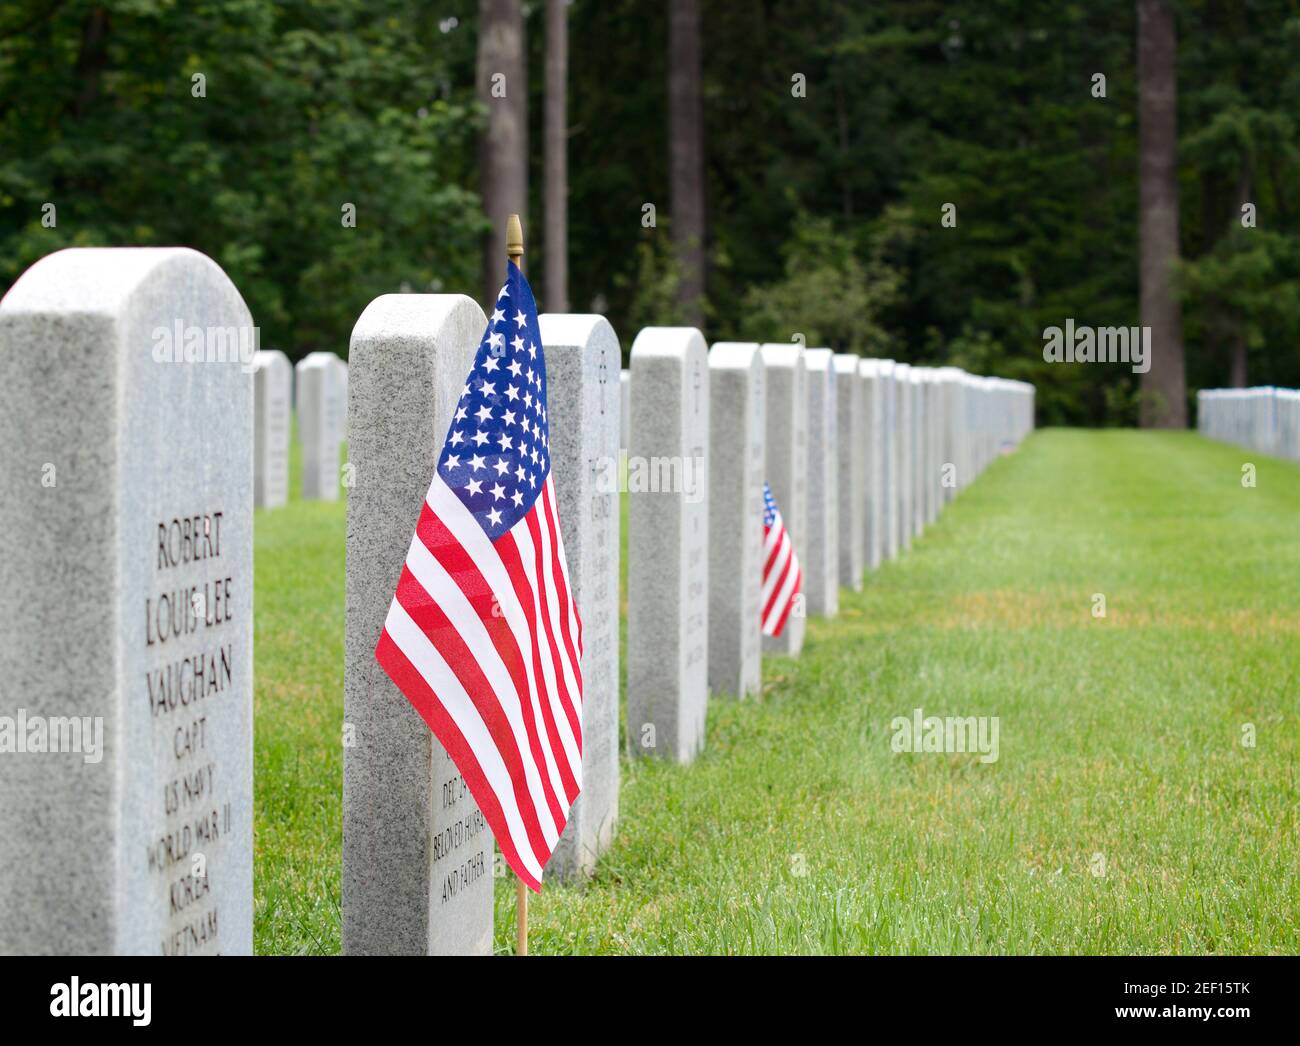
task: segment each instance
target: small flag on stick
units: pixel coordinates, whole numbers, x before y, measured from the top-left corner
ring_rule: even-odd
[[[801,572],[790,536],[784,525],[781,514],[768,484],[764,482],[764,520],[763,581],[761,593],[761,618],[763,634],[776,637],[781,634],[795,601],[801,590]]]
[[[458,402],[376,651],[377,660],[448,751],[488,823],[507,863],[532,890],[540,890],[544,866],[558,842],[581,786],[582,625],[572,597],[551,470],[545,365],[534,294],[513,260]]]

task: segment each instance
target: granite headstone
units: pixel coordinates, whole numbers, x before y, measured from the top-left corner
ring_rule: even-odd
[[[757,344],[716,343],[709,352],[710,387],[709,604],[709,684],[711,692],[742,697],[758,691],[761,679],[760,599],[763,562],[763,484],[766,394],[763,363]]]
[[[618,489],[621,396],[619,384],[620,343],[604,316],[543,313],[539,320],[545,356],[550,457],[561,530],[572,593],[582,622],[582,790],[569,813],[569,821],[546,867],[546,875],[568,880],[588,875],[612,840],[618,816],[619,762],[619,659],[620,499]]]
[[[256,352],[254,359],[254,504],[260,508],[272,508],[284,505],[288,499],[288,468],[290,444],[293,367],[285,354],[276,349]]]
[[[373,300],[356,323],[350,341],[350,361],[357,365],[356,384],[349,383],[349,416],[356,424],[349,447],[356,481],[348,496],[344,665],[344,725],[342,932],[344,954],[489,954],[492,946],[494,861],[492,833],[455,765],[422,718],[380,666],[374,655],[433,474],[486,322],[479,305],[463,295],[388,294]]]
[[[641,330],[631,349],[631,408],[627,480],[629,505],[627,647],[627,729],[632,753],[688,763],[703,747],[708,688],[708,525],[709,372],[705,341],[698,329],[652,327]]]
[[[803,348],[796,344],[773,343],[760,346],[767,388],[765,445],[766,478],[802,568],[808,531],[807,514],[807,375]],[[801,592],[780,636],[763,636],[763,650],[767,653],[796,656],[801,652],[806,629],[806,595]]]
[[[0,681],[0,937],[0,953],[76,955],[251,954],[253,913],[253,356],[257,332],[239,292],[212,259],[186,248],[77,248],[51,254],[25,271],[0,304],[0,528]]]

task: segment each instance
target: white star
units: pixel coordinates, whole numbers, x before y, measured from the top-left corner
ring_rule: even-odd
[[[460,467],[459,455],[448,455],[445,465],[448,470]]]
[[[502,287],[497,300],[499,302],[504,298],[509,298],[508,289],[508,284]]]
[[[517,400],[519,396],[519,391],[517,387],[512,385],[507,387],[505,394],[511,401]]]
[[[510,436],[509,436],[503,432],[499,437],[502,450],[507,450],[512,448],[513,444]]]
[[[495,395],[495,387],[493,384],[483,380],[480,387],[480,392],[484,395]]]
[[[494,326],[504,320],[504,312],[499,308],[494,310],[490,323]]]
[[[511,496],[511,499],[516,507],[521,507],[523,499],[522,495],[519,491],[515,491]]]
[[[506,425],[514,425],[516,416],[513,411],[506,410],[503,415],[503,419]]]
[[[459,406],[454,417],[454,421],[460,421],[465,419],[466,415],[466,409],[463,405]]]
[[[524,481],[526,474],[521,464],[516,470],[515,474],[518,481],[522,483]]]
[[[527,319],[526,315],[522,311],[518,311],[514,318],[517,326],[521,328],[525,326]]]
[[[484,404],[476,411],[476,415],[479,421],[482,422],[492,419],[492,413],[491,408]]]
[[[492,332],[488,338],[488,343],[490,348],[501,346],[504,350],[504,336],[498,332]]]
[[[473,440],[477,446],[481,446],[488,441],[488,435],[481,430],[476,432]]]
[[[524,397],[524,401],[527,406],[531,408],[533,400],[531,393],[525,392]]]
[[[516,351],[522,351],[524,344],[523,339],[517,335],[511,342]]]
[[[493,467],[496,468],[498,476],[505,474],[509,468],[509,463],[504,457],[498,458]]]
[[[481,493],[481,481],[474,479],[469,482],[466,487],[470,494],[476,495]]]
[[[535,358],[536,352],[536,345],[530,343],[528,349],[529,347],[529,353],[530,359]]]
[[[522,365],[516,360],[512,359],[507,368],[514,377],[518,377],[522,369]]]
[[[489,373],[495,371],[499,365],[499,360],[494,356],[489,355],[484,362],[484,370]]]
[[[459,430],[453,430],[452,434],[449,439],[449,443],[454,446],[460,445],[464,438],[462,434]]]
[[[495,500],[501,500],[505,495],[505,490],[500,483],[496,483],[490,492],[493,496]]]
[[[502,516],[501,512],[493,508],[486,516],[494,527],[500,523]]]
[[[469,463],[470,467],[476,472],[485,468],[485,458],[480,455],[476,454],[471,457]]]

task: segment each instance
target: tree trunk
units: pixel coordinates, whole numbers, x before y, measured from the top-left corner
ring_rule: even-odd
[[[1235,322],[1231,338],[1230,387],[1243,388],[1247,387],[1247,357],[1248,351],[1247,318],[1241,309],[1236,309],[1234,318]],[[1236,206],[1232,221],[1239,224],[1246,203],[1251,203],[1253,176],[1253,167],[1249,159],[1245,159],[1239,174],[1236,195]]]
[[[681,277],[677,295],[684,322],[698,327],[703,325],[703,308],[705,289],[705,236],[700,9],[698,0],[670,0],[669,51],[668,60],[670,175],[670,198],[672,237]]]
[[[1152,329],[1150,370],[1142,376],[1141,426],[1186,428],[1187,410],[1181,307],[1173,291],[1173,268],[1179,256],[1179,225],[1177,172],[1177,126],[1176,41],[1174,15],[1170,0],[1137,0],[1140,216],[1140,299],[1141,325]]]
[[[547,311],[561,313],[569,312],[567,250],[567,109],[566,102],[568,58],[567,7],[565,0],[546,0],[545,122],[544,192],[545,196],[545,298]]]
[[[519,0],[480,0],[476,87],[478,97],[487,109],[487,123],[479,147],[481,197],[484,211],[492,223],[492,231],[484,238],[482,276],[485,303],[491,307],[503,282],[505,267],[505,229],[510,213],[518,213],[525,225],[525,245],[527,241],[528,154],[527,149],[527,80],[523,14]]]
[[[101,6],[95,6],[88,11],[82,22],[81,39],[76,71],[80,86],[72,106],[74,119],[83,119],[98,97],[103,72],[107,65],[107,39],[109,20],[108,10]]]

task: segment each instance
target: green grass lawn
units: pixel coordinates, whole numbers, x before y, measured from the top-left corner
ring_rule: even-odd
[[[1300,951],[1297,817],[1300,673],[1300,467],[1182,433],[1042,430],[963,492],[911,551],[869,576],[862,593],[842,592],[839,618],[811,621],[802,659],[765,659],[761,698],[711,701],[706,751],[690,768],[624,760],[619,837],[586,887],[548,887],[530,903],[531,947],[535,953],[1247,953]],[[340,951],[341,758],[344,506],[297,502],[256,519],[256,949],[263,953]],[[894,754],[890,721],[919,707],[928,715],[999,716],[999,760],[987,765],[974,755]],[[513,882],[497,882],[497,949],[513,950]],[[1258,466],[1258,487],[1241,487],[1242,462]],[[1105,595],[1106,617],[1092,615],[1096,593]]]

